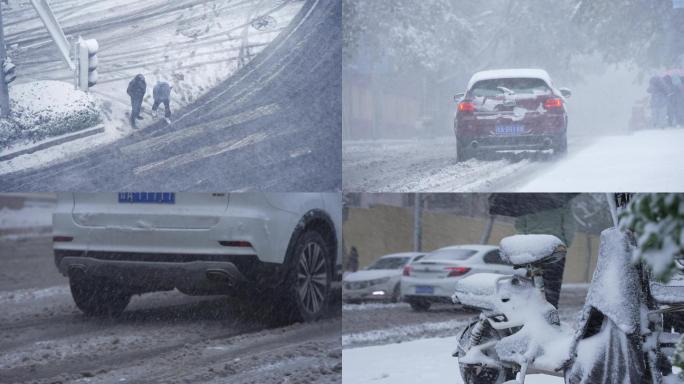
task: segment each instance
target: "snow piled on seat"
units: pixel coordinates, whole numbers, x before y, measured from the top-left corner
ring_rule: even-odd
[[[521,265],[533,263],[542,259],[552,253],[556,247],[565,244],[559,239],[553,235],[541,234],[529,234],[525,235],[516,235],[507,237],[501,240],[500,245],[502,259],[514,265]]]

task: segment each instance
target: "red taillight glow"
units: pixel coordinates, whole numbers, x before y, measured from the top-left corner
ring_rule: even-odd
[[[223,246],[232,247],[252,247],[251,243],[246,241],[219,241],[219,244]]]
[[[458,105],[458,111],[461,112],[473,112],[475,111],[475,107],[474,103],[470,102],[460,102]]]
[[[404,266],[403,271],[403,276],[410,276],[411,268],[411,266],[407,265],[408,266]]]
[[[69,236],[53,236],[53,242],[69,242],[73,241],[73,237]]]
[[[562,105],[562,100],[559,98],[551,98],[544,101],[544,108],[546,109],[561,108],[563,104]]]
[[[461,276],[469,272],[471,268],[463,267],[446,267],[445,269],[449,272],[447,276],[448,277],[454,277]]]

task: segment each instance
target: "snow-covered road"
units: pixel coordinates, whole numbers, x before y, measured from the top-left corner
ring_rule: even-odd
[[[229,383],[244,384],[309,383],[332,384],[341,382],[340,308],[338,304],[328,317],[316,323],[294,325],[274,328],[258,316],[240,309],[245,307],[234,299],[220,296],[190,297],[176,291],[153,293],[135,297],[119,319],[95,319],[84,316],[75,307],[65,278],[58,273],[52,258],[51,237],[47,236],[0,238],[0,326],[0,383]]]
[[[534,191],[565,192],[570,191],[600,192],[624,190],[631,191],[680,191],[684,189],[684,129],[642,131],[630,134],[598,137],[594,139],[583,137],[570,139],[568,155],[558,160],[550,153],[499,153],[490,159],[473,159],[459,163],[455,161],[455,140],[448,137],[430,140],[391,140],[343,142],[343,184],[345,191],[388,192],[429,191],[435,192]]]
[[[340,189],[341,147],[341,92],[340,3],[314,0],[305,2],[285,33],[231,77],[210,90],[194,103],[176,112],[170,126],[161,121],[108,145],[82,147],[82,152],[66,161],[56,161],[46,166],[38,157],[32,164],[40,169],[25,169],[26,155],[0,163],[0,189],[7,191],[54,190],[215,190],[327,191]]]
[[[678,192],[684,190],[684,129],[668,129],[664,130],[646,130],[627,135],[601,137],[590,145],[575,153],[571,153],[565,158],[548,168],[527,179],[526,183],[515,183],[511,186],[520,191],[553,192],[581,191],[586,192],[625,191],[654,192]]]

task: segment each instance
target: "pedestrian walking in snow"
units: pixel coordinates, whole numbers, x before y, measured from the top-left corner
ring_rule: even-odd
[[[678,114],[677,111],[678,95],[679,91],[674,83],[671,75],[665,75],[663,78],[666,87],[667,93],[667,118],[668,126],[674,126],[677,122],[677,118]]]
[[[653,128],[661,128],[665,126],[667,119],[668,97],[668,92],[663,79],[658,76],[652,76],[649,81],[649,86],[647,91],[650,95],[651,121]]]
[[[152,109],[155,113],[155,115],[160,104],[164,103],[165,113],[165,118],[168,123],[171,115],[170,104],[170,98],[171,86],[166,82],[160,81],[153,87],[153,97],[154,101]]]
[[[146,84],[144,76],[141,74],[137,74],[129,83],[127,90],[127,92],[131,99],[131,108],[130,123],[133,128],[137,127],[136,126],[136,119],[144,119],[140,114],[143,98],[146,92]]]
[[[674,118],[674,123],[678,126],[684,126],[684,79],[680,75],[673,74],[671,77],[673,86],[674,98],[673,96]]]

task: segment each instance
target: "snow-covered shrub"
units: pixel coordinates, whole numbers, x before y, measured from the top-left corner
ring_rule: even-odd
[[[31,83],[19,84],[10,89],[11,111],[9,118],[0,120],[0,148],[5,147],[13,143],[23,141],[36,141],[55,136],[88,128],[101,122],[100,112],[101,108],[99,101],[94,96],[75,89],[71,84],[55,81],[40,81]]]
[[[622,216],[620,221],[623,228],[629,228],[634,232],[637,238],[637,248],[634,256],[635,260],[642,260],[652,268],[655,277],[664,281],[668,281],[675,269],[674,259],[684,257],[684,194],[657,194],[637,194],[629,204]]]
[[[640,260],[650,266],[655,277],[668,282],[675,270],[675,259],[684,258],[684,194],[671,193],[667,194],[658,193],[656,194],[636,194],[621,217],[621,227],[632,229],[637,237],[637,248],[634,255],[636,261]],[[684,337],[679,342],[673,358],[673,364],[684,371]],[[680,379],[684,379],[684,375],[680,374]]]

